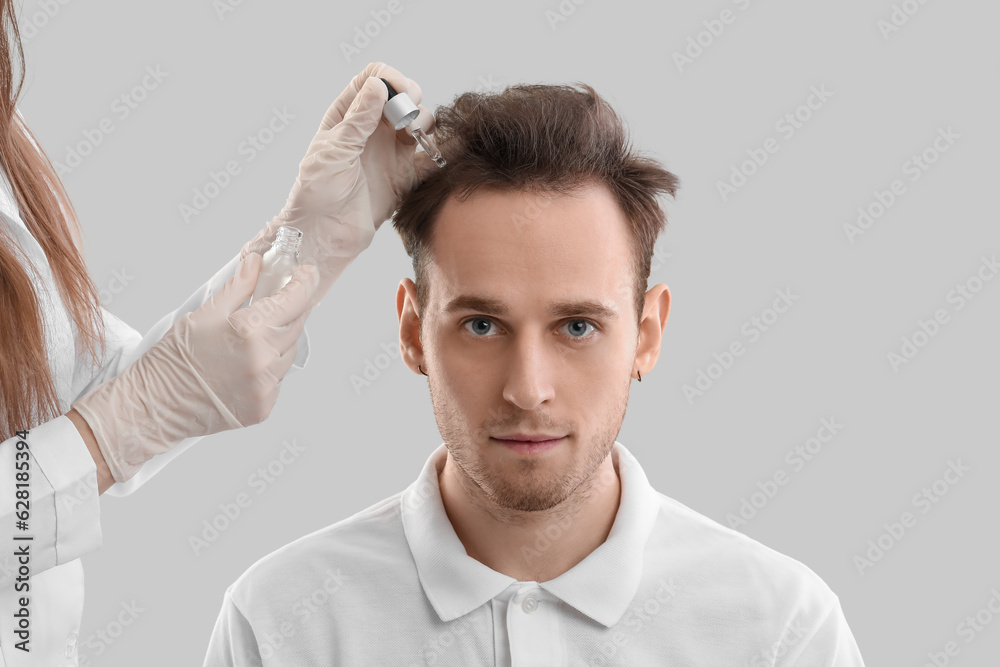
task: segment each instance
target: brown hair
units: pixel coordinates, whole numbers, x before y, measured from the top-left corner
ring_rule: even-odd
[[[392,222],[412,260],[421,316],[428,299],[427,263],[433,259],[431,248],[433,221],[450,195],[463,202],[480,188],[503,192],[525,191],[537,194],[571,194],[590,183],[602,184],[610,190],[629,224],[633,250],[630,268],[633,274],[636,321],[640,322],[655,240],[666,225],[666,217],[656,198],[664,193],[674,196],[680,180],[655,160],[633,152],[622,120],[602,97],[589,85],[576,82],[575,86],[526,84],[509,86],[497,93],[466,92],[456,97],[451,105],[437,108],[434,137],[447,163],[443,168],[435,167],[413,191],[404,194]]]
[[[76,326],[76,334],[95,361],[102,355],[105,343],[103,319],[98,292],[89,275],[82,253],[81,232],[75,211],[50,161],[21,117],[15,112],[24,77],[24,58],[17,20],[10,0],[0,0],[0,48],[6,56],[0,66],[0,161],[8,179],[23,221],[44,251],[64,304]],[[3,319],[0,349],[0,441],[11,438],[16,430],[26,429],[55,417],[60,413],[57,393],[47,357],[44,321],[36,291],[42,279],[3,223],[0,227],[0,315]],[[12,60],[16,51],[21,74],[15,88]],[[34,281],[24,267],[31,267],[35,274]]]

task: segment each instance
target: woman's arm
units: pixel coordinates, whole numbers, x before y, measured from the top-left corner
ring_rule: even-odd
[[[98,488],[99,494],[103,494],[107,489],[115,483],[112,475],[104,457],[97,443],[96,437],[84,418],[73,408],[64,415],[71,420],[79,432],[96,465]]]
[[[188,313],[192,312],[208,301],[235,273],[241,257],[237,254],[219,270],[205,283],[197,289],[176,309],[166,314],[143,335],[108,311],[103,311],[107,332],[108,348],[100,372],[92,376],[89,364],[83,359],[78,366],[73,386],[75,397],[83,396],[97,386],[117,376],[162,338],[175,322]],[[133,478],[122,484],[113,484],[106,490],[109,496],[124,496],[132,493],[174,459],[199,440],[202,436],[185,439],[169,451],[148,461]],[[304,368],[307,362],[310,350],[307,329],[303,329],[298,341],[296,358],[288,373]],[[78,413],[72,410],[84,425],[87,421]],[[98,449],[97,453],[103,462],[103,457]],[[99,471],[102,464],[97,462]]]

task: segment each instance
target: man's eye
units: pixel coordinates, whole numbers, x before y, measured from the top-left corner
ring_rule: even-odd
[[[569,326],[575,324],[582,324],[590,327],[596,331],[596,326],[589,321],[580,319],[581,320],[572,320],[568,322],[566,326],[568,326],[570,331],[579,331],[579,327],[574,328],[574,327]],[[586,340],[592,337],[593,334],[587,336],[569,336],[572,338],[582,340]]]
[[[477,317],[464,321],[463,326],[467,324],[475,322],[493,324],[490,320],[481,317]],[[480,333],[484,333],[483,331],[483,327],[477,327]],[[476,334],[476,332],[470,331],[476,337],[484,337]]]
[[[475,337],[483,338],[492,336],[479,334],[485,334],[489,331],[490,327],[494,326],[493,322],[487,318],[481,317],[475,317],[469,319],[462,323],[466,330]],[[588,340],[593,337],[593,332],[589,335],[575,335],[573,334],[586,332],[585,326],[589,326],[596,331],[596,326],[587,320],[581,319],[567,321],[563,326],[568,328],[570,332],[569,338],[575,340]],[[474,330],[469,329],[466,325],[472,324],[475,323]],[[580,324],[585,325],[583,332],[580,331]]]

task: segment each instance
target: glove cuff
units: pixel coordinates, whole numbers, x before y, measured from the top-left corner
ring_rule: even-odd
[[[117,376],[100,385],[72,405],[90,425],[111,473],[117,483],[124,483],[133,477],[146,461],[169,450],[187,438],[202,436],[243,426],[223,403],[200,375],[174,337],[180,335],[180,320],[164,337]],[[196,413],[184,408],[192,406],[191,396],[202,395],[208,398],[201,411]],[[178,397],[184,397],[180,405],[176,404]]]

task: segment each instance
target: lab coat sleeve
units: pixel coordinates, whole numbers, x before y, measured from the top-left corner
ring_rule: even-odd
[[[858,646],[845,618],[838,598],[834,595],[832,603],[819,620],[812,623],[801,623],[797,630],[795,622],[790,626],[777,650],[776,667],[865,667]]]
[[[203,667],[262,667],[262,662],[256,636],[248,620],[232,599],[231,587],[225,593],[223,604],[212,633]]]
[[[0,443],[0,542],[4,547],[0,560],[0,586],[12,586],[20,565],[14,551],[21,547],[29,549],[30,557],[27,564],[32,575],[71,561],[100,547],[102,542],[95,463],[76,427],[68,417],[62,415]],[[23,483],[27,483],[28,499],[19,498],[18,492],[24,490]]]
[[[124,340],[117,352],[109,351],[112,356],[109,364],[83,388],[77,396],[81,396],[108,379],[117,375],[154,345],[168,331],[179,318],[203,305],[233,276],[240,261],[238,253],[207,282],[198,289],[178,308],[161,319],[142,337],[129,327],[113,316],[109,320],[115,320],[119,331],[124,331],[125,335],[118,336]],[[106,491],[107,495],[118,496],[129,495],[202,437],[195,437],[183,440],[170,450],[147,461],[131,479],[122,484],[115,484]],[[305,367],[309,354],[308,331],[304,328],[297,342],[297,354],[288,374]],[[105,311],[106,317],[111,314]]]

